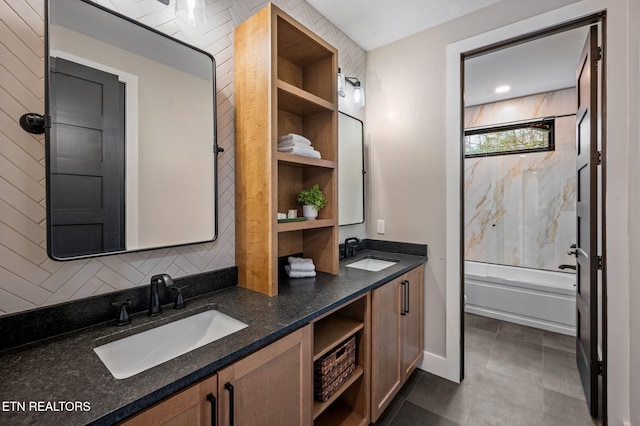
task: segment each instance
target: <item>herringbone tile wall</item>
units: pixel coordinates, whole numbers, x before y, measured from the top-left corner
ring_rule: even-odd
[[[219,236],[217,242],[65,262],[54,262],[46,255],[45,164],[44,137],[30,135],[19,127],[18,119],[24,112],[44,112],[44,0],[0,0],[0,315],[147,284],[151,275],[164,272],[176,277],[234,266],[234,108],[233,85],[233,29],[268,3],[262,0],[206,0],[207,23],[202,31],[195,31],[175,17],[175,0],[168,7],[155,0],[102,0],[98,2],[170,35],[209,52],[215,57],[217,65],[217,106],[219,143],[226,150],[219,158]],[[363,50],[303,0],[280,0],[273,2],[339,49],[340,64],[346,74],[355,76],[364,81],[366,55]],[[362,112],[353,110],[346,100],[341,99],[340,110],[362,118]]]

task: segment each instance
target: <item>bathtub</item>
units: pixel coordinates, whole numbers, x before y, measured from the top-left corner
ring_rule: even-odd
[[[557,272],[465,261],[465,312],[490,317],[550,331],[575,336],[576,306],[576,279],[574,273]]]

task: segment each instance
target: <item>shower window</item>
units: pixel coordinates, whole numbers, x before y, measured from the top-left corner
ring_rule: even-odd
[[[500,126],[495,126],[465,130],[464,142],[465,158],[513,154],[519,154],[525,152],[553,151],[555,149],[554,142],[554,119],[549,119],[538,120]]]

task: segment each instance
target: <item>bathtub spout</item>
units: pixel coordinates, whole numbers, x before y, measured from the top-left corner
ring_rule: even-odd
[[[576,269],[576,265],[561,264],[558,268],[562,270],[567,269],[577,270]]]

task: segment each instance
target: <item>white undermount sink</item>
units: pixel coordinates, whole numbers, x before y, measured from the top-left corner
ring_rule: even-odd
[[[247,327],[248,325],[217,310],[208,310],[203,312],[100,346],[93,349],[98,356],[116,379],[122,379],[127,378],[200,347],[229,335]]]
[[[373,257],[368,257],[361,260],[354,262],[345,266],[349,267],[364,270],[375,272],[380,271],[397,263],[397,261],[390,260]]]

